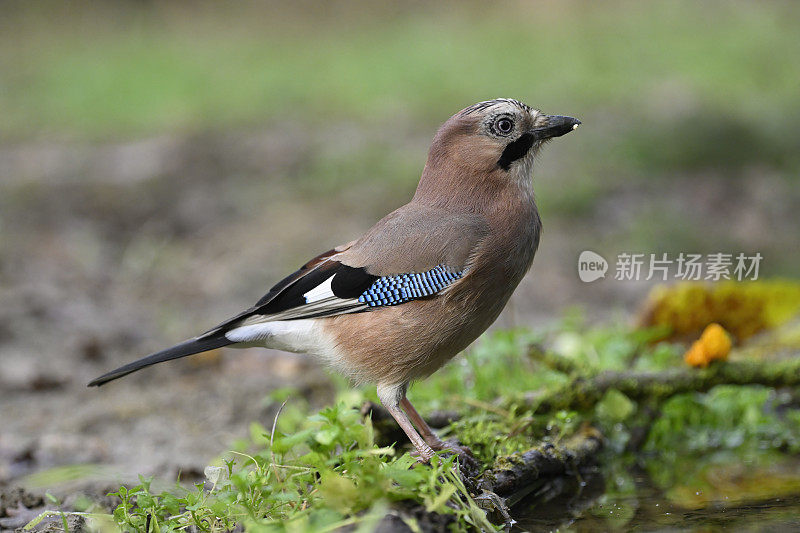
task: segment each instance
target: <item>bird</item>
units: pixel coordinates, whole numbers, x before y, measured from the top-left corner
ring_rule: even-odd
[[[273,286],[255,305],[200,335],[106,373],[90,382],[88,386],[99,386],[155,364],[223,347],[262,347],[310,354],[357,383],[374,383],[379,400],[409,438],[420,462],[427,462],[439,451],[466,454],[469,449],[440,439],[406,398],[409,384],[429,376],[476,340],[496,319],[531,266],[539,244],[542,225],[534,198],[532,174],[535,157],[546,142],[575,130],[582,121],[568,116],[548,115],[515,99],[500,98],[476,103],[452,115],[435,133],[416,191],[409,202],[381,219],[360,238],[322,253]]]

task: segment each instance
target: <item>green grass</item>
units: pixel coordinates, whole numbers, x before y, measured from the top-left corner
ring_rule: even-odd
[[[305,419],[292,433],[279,432],[275,435],[263,428],[254,428],[260,451],[249,454],[239,453],[219,467],[207,467],[206,472],[207,482],[188,488],[177,486],[171,490],[157,492],[151,489],[151,480],[142,478],[140,484],[131,488],[122,487],[115,495],[122,501],[113,514],[114,521],[125,531],[143,531],[149,522],[152,531],[172,531],[194,525],[205,531],[229,530],[240,524],[250,531],[332,531],[344,526],[355,525],[364,531],[371,531],[393,503],[401,501],[417,501],[428,511],[452,515],[463,527],[470,524],[489,530],[494,530],[454,472],[454,457],[434,460],[431,467],[415,467],[416,460],[407,454],[399,455],[392,447],[377,447],[369,420],[363,421],[359,412],[342,402]]]
[[[797,4],[663,3],[501,3],[489,10],[477,3],[430,6],[394,13],[386,6],[357,5],[328,12],[309,13],[287,7],[202,3],[190,9],[155,7],[91,7],[52,3],[16,6],[6,14],[0,45],[0,66],[2,73],[0,134],[11,138],[45,133],[94,138],[295,121],[315,124],[342,119],[381,123],[407,116],[431,125],[475,100],[512,95],[554,112],[596,117],[609,127],[663,115],[690,114],[708,106],[748,124],[762,117],[777,118],[800,109],[796,94],[800,76],[794,60],[800,53],[795,21],[800,13]]]

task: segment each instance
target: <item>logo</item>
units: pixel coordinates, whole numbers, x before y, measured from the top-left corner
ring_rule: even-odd
[[[592,251],[586,250],[580,253],[578,260],[578,274],[581,281],[588,283],[604,277],[608,269],[608,262],[602,256]]]

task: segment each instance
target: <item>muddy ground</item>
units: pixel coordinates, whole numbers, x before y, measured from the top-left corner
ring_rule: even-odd
[[[379,178],[328,184],[320,191],[306,178],[309,156],[318,146],[355,147],[383,133],[343,126],[329,131],[266,131],[155,138],[123,143],[78,144],[65,142],[0,146],[0,428],[0,530],[20,527],[43,507],[42,488],[68,501],[82,491],[97,497],[142,473],[165,480],[201,478],[204,466],[247,433],[251,420],[270,424],[278,405],[266,399],[269,391],[289,385],[300,389],[315,404],[324,404],[333,394],[327,373],[308,357],[263,350],[223,350],[150,369],[99,389],[88,389],[85,383],[107,370],[204,330],[255,302],[271,284],[315,254],[353,238],[412,194],[416,176],[384,185]],[[632,313],[652,284],[602,281],[590,285],[579,282],[575,270],[577,255],[586,248],[619,252],[633,246],[644,252],[672,249],[663,232],[631,228],[651,212],[657,224],[676,224],[703,251],[767,249],[779,252],[793,231],[800,194],[783,180],[761,173],[759,179],[730,181],[713,174],[679,176],[602,191],[591,208],[580,212],[550,212],[536,261],[497,326],[545,324],[560,317],[567,306],[580,305],[592,319],[607,320]],[[558,160],[564,149],[552,146],[535,179],[560,187]],[[429,132],[407,131],[400,141],[405,150],[423,159]]]

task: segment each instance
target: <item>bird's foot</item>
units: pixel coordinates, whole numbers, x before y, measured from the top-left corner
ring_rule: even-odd
[[[423,447],[415,447],[415,450],[411,451],[410,455],[415,458],[419,464],[429,464],[432,457],[438,452],[444,452],[445,455],[453,454],[458,456],[461,473],[468,477],[473,477],[479,474],[481,465],[474,457],[471,450],[466,446],[462,446],[455,440],[444,441],[438,440]]]
[[[468,472],[479,471],[480,467],[480,463],[475,458],[470,448],[466,446],[460,445],[457,441],[453,440],[443,441],[440,440],[431,444],[431,448],[437,451],[441,451],[454,454],[458,456],[460,465],[466,468]]]
[[[410,455],[416,459],[419,464],[428,464],[431,458],[435,455],[435,452],[430,446],[426,445],[425,446],[415,447],[415,449],[410,452]]]

